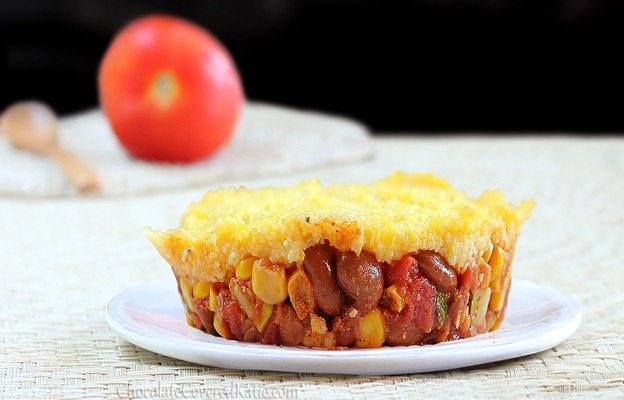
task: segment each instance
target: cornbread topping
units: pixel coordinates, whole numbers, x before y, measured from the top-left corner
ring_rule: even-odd
[[[422,344],[469,337],[498,327],[503,318],[511,279],[510,269],[516,240],[522,224],[530,213],[534,203],[527,201],[515,207],[507,203],[499,192],[489,191],[476,198],[470,198],[433,175],[396,173],[375,183],[323,186],[317,181],[307,181],[290,187],[257,189],[236,188],[211,191],[186,211],[178,229],[160,232],[146,231],[160,253],[171,266],[176,277],[189,322],[193,326],[231,339],[277,344],[327,348]]]

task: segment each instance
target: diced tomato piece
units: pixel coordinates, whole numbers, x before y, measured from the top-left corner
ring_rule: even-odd
[[[461,290],[464,290],[469,292],[475,289],[479,286],[478,277],[479,271],[475,268],[469,267],[461,274],[459,286]]]
[[[410,254],[405,254],[398,262],[394,263],[391,267],[387,269],[386,278],[387,283],[386,287],[395,283],[406,283],[410,282],[417,277],[418,273],[418,268],[416,259]]]
[[[238,340],[243,340],[246,330],[244,326],[245,315],[240,307],[237,302],[233,299],[229,291],[223,296],[223,319],[227,322],[232,333],[236,338]],[[222,293],[226,291],[223,289]]]
[[[192,313],[193,326],[200,329],[202,328],[202,325],[200,317],[198,314],[199,313]]]
[[[433,328],[436,320],[436,313],[435,298],[437,291],[435,287],[424,277],[418,276],[409,284],[408,291],[407,305],[417,328],[426,333],[430,332]]]
[[[431,333],[435,334],[433,336],[434,343],[439,343],[445,341],[450,332],[450,319],[447,314],[447,316],[441,325],[436,330]]]

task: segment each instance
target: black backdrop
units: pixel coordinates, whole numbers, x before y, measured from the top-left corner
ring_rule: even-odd
[[[92,1],[45,0],[36,1],[4,0],[0,3],[0,106],[22,98],[38,98],[49,102],[62,114],[94,106],[97,101],[95,78],[99,60],[115,31],[132,18],[150,12],[166,12],[186,17],[208,28],[230,48],[242,74],[247,94],[250,98],[331,111],[354,117],[381,131],[527,131],[624,132],[621,97],[624,89],[624,62],[621,57],[624,25],[624,2],[603,0],[404,0],[354,1],[301,0],[145,1],[100,0]]]

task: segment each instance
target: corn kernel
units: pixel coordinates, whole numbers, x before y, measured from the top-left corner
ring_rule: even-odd
[[[473,326],[480,326],[484,324],[485,320],[486,313],[488,309],[488,306],[492,292],[490,288],[484,289],[477,289],[473,292],[471,301],[470,306],[470,313],[471,319]]]
[[[271,304],[263,303],[259,314],[254,322],[257,329],[261,334],[266,327],[272,315],[274,306]]]
[[[381,347],[385,340],[384,326],[379,308],[375,308],[361,319],[359,327],[358,337],[356,343],[356,347],[375,348]]]
[[[502,321],[503,320],[499,319],[498,315],[496,312],[493,317],[493,322],[489,330],[492,331],[499,329],[501,325]]]
[[[306,347],[315,347],[319,348],[328,349],[335,348],[336,346],[335,334],[332,332],[320,333],[316,333],[308,330],[305,333],[302,344]]]
[[[183,278],[179,279],[180,284],[180,288],[183,300],[189,306],[193,305],[192,296],[192,289],[188,282]]]
[[[202,300],[207,298],[210,294],[211,284],[206,282],[201,281],[194,285],[192,293],[193,293],[193,297],[197,299],[201,299]]]
[[[254,262],[254,257],[247,257],[242,260],[235,268],[235,277],[242,280],[246,280],[252,277],[252,270]]]
[[[325,319],[315,314],[310,314],[310,326],[313,333],[317,333],[321,334],[327,332],[327,327]]]
[[[504,250],[498,246],[494,246],[492,254],[488,262],[491,268],[490,282],[494,282],[501,274],[503,267],[505,263],[504,256]]]
[[[287,292],[286,277],[285,269],[281,266],[277,265],[271,265],[261,260],[256,260],[253,265],[252,274],[252,287],[253,291],[263,302],[271,304],[276,304],[285,300],[288,294]]]
[[[404,306],[404,302],[403,298],[399,292],[399,289],[395,283],[385,290],[387,296],[390,302],[391,309],[395,312],[401,312]]]
[[[486,263],[482,261],[479,265],[479,279],[480,285],[478,286],[482,289],[489,287],[491,280],[491,267]]]
[[[489,304],[489,308],[493,310],[494,311],[499,311],[501,310],[504,303],[504,298],[503,293],[499,292],[493,292],[491,296]]]
[[[500,311],[504,304],[505,298],[505,294],[508,290],[510,282],[510,274],[506,274],[508,275],[504,277],[502,286],[500,291],[496,291],[492,293],[489,304],[489,308],[495,311]]]
[[[490,243],[488,247],[483,254],[482,257],[486,262],[490,259],[491,256],[493,251],[494,245]]]
[[[214,312],[216,311],[217,307],[217,301],[218,291],[215,285],[211,285],[210,289],[209,300],[209,309]]]
[[[231,338],[232,336],[231,332],[229,328],[229,325],[218,316],[215,314],[213,321],[214,328],[217,333],[221,336],[227,339]]]
[[[486,328],[486,332],[492,331],[492,330],[496,329],[497,321],[498,321],[497,314],[491,311],[487,312],[489,313],[493,313],[491,315],[487,315],[486,318],[487,324]]]
[[[298,270],[292,274],[289,279],[287,288],[290,301],[299,319],[302,320],[308,316],[315,308],[315,302],[312,290],[312,285],[304,270]]]
[[[499,278],[493,281],[491,281],[489,286],[492,290],[494,292],[500,292],[502,289],[501,281],[500,276]]]
[[[229,286],[231,293],[247,316],[250,318],[253,316],[255,303],[255,299],[253,294],[249,288],[244,286],[240,284],[240,281],[236,279],[231,279]]]
[[[332,332],[328,332],[323,334],[322,333],[323,341],[322,346],[320,347],[327,349],[334,348],[336,347],[336,343],[335,334]]]

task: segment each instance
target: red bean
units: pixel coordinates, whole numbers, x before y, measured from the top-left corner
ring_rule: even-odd
[[[279,325],[275,321],[274,317],[272,317],[261,336],[261,342],[264,344],[278,344]]]
[[[456,290],[452,297],[449,305],[447,314],[450,320],[452,326],[456,328],[458,327],[465,309],[468,305],[469,298],[470,294],[467,290]]]
[[[345,312],[345,315],[333,318],[331,331],[335,334],[336,345],[340,347],[347,347],[352,345],[356,341],[357,337],[358,328],[361,317],[356,311],[355,309],[350,309]]]
[[[362,315],[365,315],[376,307],[383,293],[384,283],[382,264],[378,262],[372,253],[363,252],[358,256],[352,252],[342,253],[339,258],[336,267],[338,283],[343,290],[354,300],[355,306]]]
[[[207,299],[199,299],[193,298],[196,305],[197,314],[202,325],[205,330],[210,333],[214,332],[213,322],[214,314],[209,308]]]
[[[298,346],[303,340],[305,332],[305,328],[303,324],[297,316],[293,307],[289,304],[285,303],[280,306],[279,316],[278,319],[281,343],[290,346]]]
[[[312,282],[314,298],[318,307],[326,314],[330,316],[335,316],[340,313],[342,302],[342,294],[336,280],[335,263],[335,257],[332,248],[328,245],[319,244],[305,250],[304,267],[309,277]]]
[[[396,313],[387,309],[382,309],[382,316],[384,323],[386,342],[387,343],[392,346],[405,346],[417,344],[420,344],[426,335],[425,333],[416,326],[411,318],[409,311],[406,309],[401,313]]]
[[[441,255],[434,251],[428,250],[419,252],[416,256],[419,269],[423,275],[433,283],[437,287],[443,291],[449,293],[457,287],[457,274]]]

